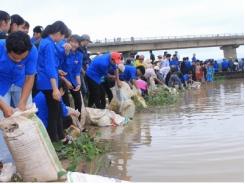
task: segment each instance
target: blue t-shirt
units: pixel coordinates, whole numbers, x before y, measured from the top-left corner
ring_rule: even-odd
[[[223,60],[222,64],[221,62],[222,68],[223,69],[228,69],[229,66],[229,62],[227,60]]]
[[[185,66],[189,71],[191,68],[191,63],[188,59],[186,62],[185,60]]]
[[[119,75],[119,79],[121,80],[128,81],[135,79],[137,79],[137,74],[136,74],[137,72],[136,67],[128,65],[125,65],[125,69],[124,72]]]
[[[214,67],[215,72],[218,72],[219,67],[218,63],[214,63],[213,67]]]
[[[98,84],[101,84],[103,77],[107,76],[109,69],[113,68],[114,72],[116,69],[116,65],[112,64],[111,61],[111,57],[109,52],[108,54],[104,54],[96,57],[94,59],[91,63],[86,71],[86,75],[92,80]]]
[[[39,118],[43,123],[46,128],[48,127],[48,107],[45,96],[42,92],[40,92],[33,98],[33,102],[35,103],[38,110],[37,113],[36,113]],[[62,112],[62,116],[64,117],[68,116],[68,110],[64,103],[63,102],[62,100],[60,103]]]
[[[183,74],[184,81],[188,81],[189,79],[189,74],[185,74],[184,76]]]
[[[178,60],[171,60],[169,63],[170,67],[175,67],[178,71],[179,61]]]
[[[66,56],[65,51],[64,44],[67,43],[66,40],[67,39],[63,39],[57,43],[55,43],[55,53],[57,58],[58,56],[59,64],[59,68],[65,61]]]
[[[197,60],[195,56],[194,55],[192,58],[192,62],[198,61]]]
[[[77,76],[80,76],[80,74],[82,67],[83,56],[81,52],[77,51],[73,52],[70,52],[69,55],[66,56],[64,63],[62,63],[61,68],[64,72],[67,72],[66,79],[70,81],[75,88],[78,85],[76,79]]]
[[[7,52],[5,40],[0,40],[0,95],[3,96],[7,93],[12,84],[15,84],[16,86],[23,87],[25,81],[25,77],[28,75],[34,75],[36,72],[37,61],[38,55],[37,50],[35,46],[32,46],[32,47],[27,56],[22,61],[17,63],[10,59]]]
[[[45,37],[47,38],[42,39],[39,46],[38,53],[37,72],[37,81],[36,86],[37,84],[37,89],[42,90],[51,90],[52,88],[51,84],[50,79],[53,78],[56,80],[56,84],[58,87],[58,68],[60,63],[58,57],[56,48],[55,43],[50,37]]]

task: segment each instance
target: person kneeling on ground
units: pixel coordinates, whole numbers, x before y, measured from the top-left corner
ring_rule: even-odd
[[[167,83],[169,87],[178,88],[178,89],[182,89],[182,82],[178,75],[178,74],[175,68],[171,68],[170,75],[168,83]]]
[[[137,88],[141,90],[141,94],[143,98],[144,97],[145,98],[148,94],[148,86],[146,78],[143,76],[141,76],[137,81],[136,79],[136,84]]]
[[[134,85],[136,89],[139,89],[136,84],[136,82],[137,78],[143,76],[145,74],[145,70],[144,66],[140,66],[136,67],[122,64],[119,64],[118,67],[120,75],[119,73],[119,79],[123,81],[126,81],[132,88],[132,84]]]
[[[38,110],[37,115],[41,120],[46,128],[48,127],[48,106],[46,98],[42,91],[40,92],[34,97],[33,102],[35,103]],[[62,121],[63,125],[63,128],[66,129],[72,125],[72,120],[71,116],[74,116],[78,118],[80,115],[79,111],[76,110],[65,105],[63,101],[61,100],[60,102],[61,114],[59,114],[59,121]],[[62,84],[59,90],[60,90],[61,95],[64,95],[63,84]],[[63,137],[62,142],[66,142],[66,138],[64,138]]]

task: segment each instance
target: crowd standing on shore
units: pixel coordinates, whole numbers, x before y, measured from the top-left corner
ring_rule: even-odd
[[[177,52],[172,55],[166,52],[156,58],[151,50],[150,53],[150,59],[145,59],[143,55],[137,55],[133,58],[123,58],[122,54],[118,52],[114,52],[100,53],[91,60],[90,55],[87,49],[88,44],[92,42],[89,35],[85,34],[81,36],[72,33],[63,21],[57,21],[44,28],[39,25],[34,27],[32,39],[28,35],[30,24],[19,15],[16,14],[11,16],[6,11],[0,11],[0,118],[9,117],[13,114],[16,108],[22,111],[26,110],[33,101],[39,109],[37,114],[44,124],[51,140],[55,142],[60,140],[67,143],[67,138],[63,130],[67,128],[73,123],[70,115],[74,115],[81,119],[82,98],[88,99],[87,106],[101,109],[105,109],[107,104],[106,97],[107,95],[109,103],[113,97],[111,88],[116,85],[120,87],[122,81],[126,81],[132,87],[134,86],[143,97],[147,97],[149,88],[155,85],[164,85],[181,89],[190,85],[195,81],[204,82],[212,82],[214,79],[214,73],[221,71],[234,71],[243,70],[244,60],[239,61],[231,59],[224,59],[220,66],[215,60],[209,59],[204,61],[198,60],[194,53],[191,59],[185,56],[181,62]],[[73,99],[75,109],[71,108],[70,94]]]

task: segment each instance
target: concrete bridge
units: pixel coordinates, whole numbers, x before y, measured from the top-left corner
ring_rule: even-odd
[[[92,54],[101,53],[109,51],[117,51],[122,52],[126,57],[131,53],[136,53],[139,51],[159,50],[180,49],[190,48],[213,47],[219,47],[223,50],[225,59],[230,57],[235,58],[237,57],[236,52],[236,48],[240,46],[240,45],[244,45],[244,34],[211,34],[213,35],[187,36],[179,36],[159,37],[137,38],[132,37],[124,39],[118,38],[111,40],[97,40],[93,43],[89,45],[89,50]]]

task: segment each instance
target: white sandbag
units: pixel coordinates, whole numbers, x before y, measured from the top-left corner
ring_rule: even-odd
[[[59,179],[58,175],[59,175],[64,171],[58,158],[45,127],[39,118],[34,114],[37,110],[35,105],[30,109],[23,112],[18,111],[14,113],[11,117],[3,119],[0,123],[0,127],[3,131],[5,140],[16,164],[17,172],[19,172],[24,181],[28,182],[37,181],[55,181]]]
[[[155,82],[154,77],[151,77],[147,80],[149,80],[149,92],[153,91],[157,89]]]
[[[16,166],[12,163],[5,163],[4,165],[3,163],[3,167],[0,172],[0,182],[7,182],[11,181],[11,179],[14,173],[15,175],[16,171]]]
[[[133,118],[135,113],[135,105],[133,101],[134,100],[129,99],[128,100],[122,101],[119,109],[120,115],[125,116],[123,117]]]
[[[96,183],[112,183],[125,182],[127,181],[122,181],[117,179],[105,177],[100,176],[96,175],[85,174],[77,172],[68,172],[67,175],[67,181],[65,182],[72,183],[80,183],[81,182],[85,183],[83,182]]]
[[[118,126],[126,124],[128,121],[128,119],[119,115],[112,111],[108,109],[102,109],[90,108],[86,107],[86,110],[91,123],[93,124],[101,127],[106,126]]]
[[[141,95],[138,90],[138,88],[137,90],[135,86],[133,86],[133,90],[135,99],[141,104],[143,108],[147,108],[147,105],[145,100]]]
[[[201,82],[193,81],[193,82],[190,86],[191,88],[200,89],[201,85]]]
[[[123,85],[119,88],[116,84],[115,87],[111,88],[113,94],[113,98],[110,104],[109,105],[109,109],[123,116],[128,118],[132,118],[134,117],[135,109],[135,105],[131,97],[133,97],[134,93],[132,89],[130,87],[126,82],[122,81],[121,84]]]

